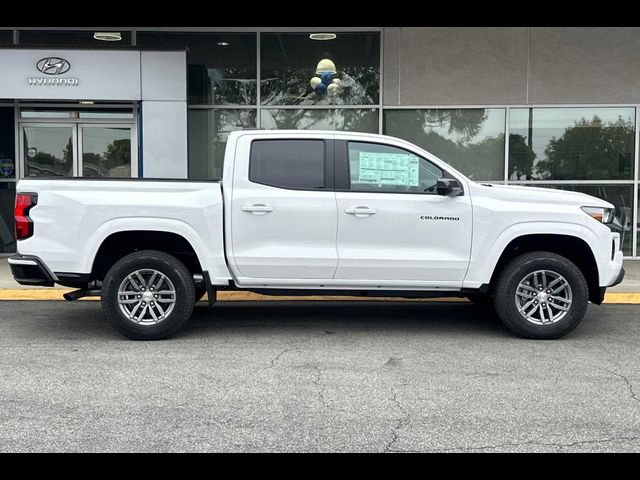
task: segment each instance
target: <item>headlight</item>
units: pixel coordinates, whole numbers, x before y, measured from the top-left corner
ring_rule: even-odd
[[[612,223],[615,216],[615,209],[611,208],[597,207],[592,207],[584,206],[580,208],[590,216],[601,223],[608,224]]]

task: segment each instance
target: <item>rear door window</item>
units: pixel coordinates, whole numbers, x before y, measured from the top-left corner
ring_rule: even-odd
[[[275,187],[289,189],[323,189],[328,187],[326,179],[325,144],[324,140],[303,139],[301,140],[257,140],[252,142],[250,158],[249,179],[252,182]]]

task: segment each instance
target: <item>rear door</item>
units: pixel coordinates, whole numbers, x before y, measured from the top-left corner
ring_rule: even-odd
[[[258,284],[260,279],[269,279],[269,285],[302,279],[332,279],[337,267],[337,209],[333,184],[333,138],[314,135],[291,138],[279,134],[269,135],[240,136],[236,149],[231,206],[231,259],[239,285]]]

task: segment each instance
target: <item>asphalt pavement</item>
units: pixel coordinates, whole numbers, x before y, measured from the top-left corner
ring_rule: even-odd
[[[104,320],[98,302],[12,302],[0,302],[0,452],[190,451],[313,452],[320,451],[357,452],[640,451],[640,305],[590,306],[584,322],[569,336],[557,341],[530,341],[516,338],[480,308],[468,303],[284,302],[227,302],[211,308],[198,306],[191,323],[173,339],[159,342],[133,342],[118,335]]]

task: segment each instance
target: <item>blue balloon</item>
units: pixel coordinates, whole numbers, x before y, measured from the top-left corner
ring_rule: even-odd
[[[324,95],[327,91],[327,86],[323,83],[319,83],[315,88],[315,92],[319,95]]]
[[[324,85],[327,86],[332,82],[333,76],[332,72],[326,71],[321,73],[320,77]]]

